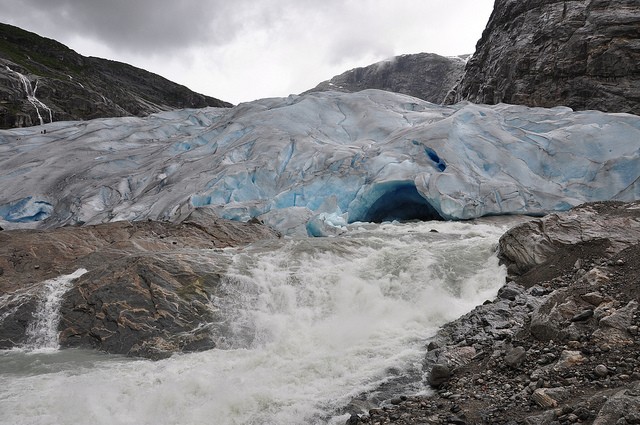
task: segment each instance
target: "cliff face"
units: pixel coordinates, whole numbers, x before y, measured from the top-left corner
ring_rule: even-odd
[[[630,0],[496,0],[492,15],[473,56],[468,62],[463,79],[448,101],[467,100],[476,103],[494,104],[499,102],[548,107],[563,105],[579,110],[594,109],[610,112],[627,112],[640,115],[640,9],[640,1]]]
[[[347,92],[355,92],[367,89],[378,89],[405,94],[434,103],[442,103],[449,90],[458,82],[464,71],[465,61],[460,57],[451,58],[429,53],[421,53],[398,56],[388,61],[381,62],[364,67],[350,70],[321,83],[304,93],[333,90]]]
[[[0,24],[0,128],[22,127],[63,120],[81,120],[105,117],[124,116],[141,116],[160,111],[179,108],[199,108],[208,106],[229,107],[233,105],[217,99],[199,94],[157,75],[123,63],[92,57],[85,57],[57,42],[6,24]]]

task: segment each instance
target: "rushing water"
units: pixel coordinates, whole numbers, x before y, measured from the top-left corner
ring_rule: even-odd
[[[60,320],[60,316],[59,311],[65,292],[72,287],[73,281],[88,271],[85,269],[79,269],[73,273],[49,280],[43,283],[44,292],[36,309],[34,320],[27,329],[27,349],[32,350],[56,350],[59,348],[58,337],[58,328]]]
[[[218,349],[173,357],[157,362],[72,350],[47,353],[16,350],[0,353],[0,424],[279,424],[345,423],[342,409],[355,397],[378,390],[395,377],[402,375],[404,388],[417,393],[427,391],[421,384],[425,341],[441,326],[495,295],[506,275],[495,256],[496,241],[507,228],[494,220],[483,224],[440,222],[370,225],[353,225],[345,236],[333,238],[289,239],[265,242],[240,249],[225,250],[232,263],[220,297],[211,300],[211,308],[219,310],[227,321],[216,324]]]

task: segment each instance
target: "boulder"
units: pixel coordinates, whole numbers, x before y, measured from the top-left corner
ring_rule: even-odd
[[[509,271],[517,275],[522,275],[536,266],[551,260],[557,264],[560,260],[555,254],[561,249],[573,245],[596,243],[605,251],[601,254],[610,256],[636,243],[640,238],[640,200],[631,203],[613,202],[600,202],[581,205],[566,212],[556,213],[518,225],[507,232],[500,238],[499,245],[500,259],[509,267]],[[564,260],[573,266],[575,259],[567,257]]]

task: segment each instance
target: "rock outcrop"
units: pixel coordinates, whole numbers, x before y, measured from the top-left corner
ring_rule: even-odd
[[[348,424],[515,424],[544,425],[577,423],[592,424],[625,424],[640,423],[640,358],[637,353],[640,342],[640,201],[626,204],[607,202],[581,206],[563,214],[553,215],[521,224],[501,238],[500,249],[503,260],[509,264],[517,264],[495,299],[485,303],[459,319],[444,326],[429,343],[425,361],[425,379],[434,389],[433,396],[401,396],[391,399],[391,404],[362,414],[354,411]],[[625,222],[627,237],[617,226]],[[602,224],[611,219],[613,232]]]
[[[157,75],[123,63],[92,57],[85,57],[57,42],[6,24],[0,24],[0,128],[24,127],[54,121],[83,120],[103,117],[142,116],[159,111],[182,108],[200,108],[208,106],[231,107],[229,103],[197,93]]]
[[[228,256],[221,255],[220,248],[243,245],[261,239],[279,237],[270,229],[260,224],[233,222],[217,218],[206,209],[197,209],[185,220],[180,223],[146,221],[109,223],[94,226],[66,227],[45,231],[21,230],[0,232],[0,302],[0,350],[23,345],[27,342],[27,330],[33,319],[46,280],[70,273],[81,268],[87,270],[64,295],[60,309],[59,340],[61,347],[93,348],[107,352],[160,359],[175,352],[197,351],[214,347],[216,335],[215,323],[224,321],[210,305],[211,296],[220,292],[220,282],[225,272]]]
[[[463,79],[448,100],[453,102],[461,100],[487,104],[506,103],[548,107],[563,105],[578,110],[594,109],[609,112],[626,112],[640,115],[640,3],[636,0],[497,0],[487,26],[476,47],[476,52],[468,62]]]
[[[509,230],[500,240],[500,250],[503,261],[509,265],[511,273],[521,275],[535,267],[550,261],[556,264],[561,260],[556,256],[559,250],[566,251],[569,246],[588,246],[592,249],[601,249],[603,255],[613,252],[617,252],[640,241],[640,226],[638,222],[638,207],[635,203],[627,204],[617,202],[603,202],[601,203],[584,204],[564,213],[556,213],[545,216],[543,220],[535,220]],[[580,257],[578,252],[570,257]],[[564,261],[569,261],[567,256]]]
[[[367,89],[377,89],[405,94],[434,103],[441,104],[449,91],[461,78],[464,71],[466,55],[458,57],[444,57],[436,54],[426,53],[400,55],[391,59],[367,66],[350,70],[321,83],[304,93],[332,90],[346,92],[355,92]]]

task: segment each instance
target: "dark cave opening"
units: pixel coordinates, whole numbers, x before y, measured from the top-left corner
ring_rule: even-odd
[[[386,221],[391,221],[395,220],[402,221],[418,220],[423,221],[440,220],[444,220],[437,211],[433,208],[429,202],[420,195],[415,185],[411,183],[407,183],[396,186],[391,190],[385,193],[372,204],[367,211],[362,221],[380,223]]]

